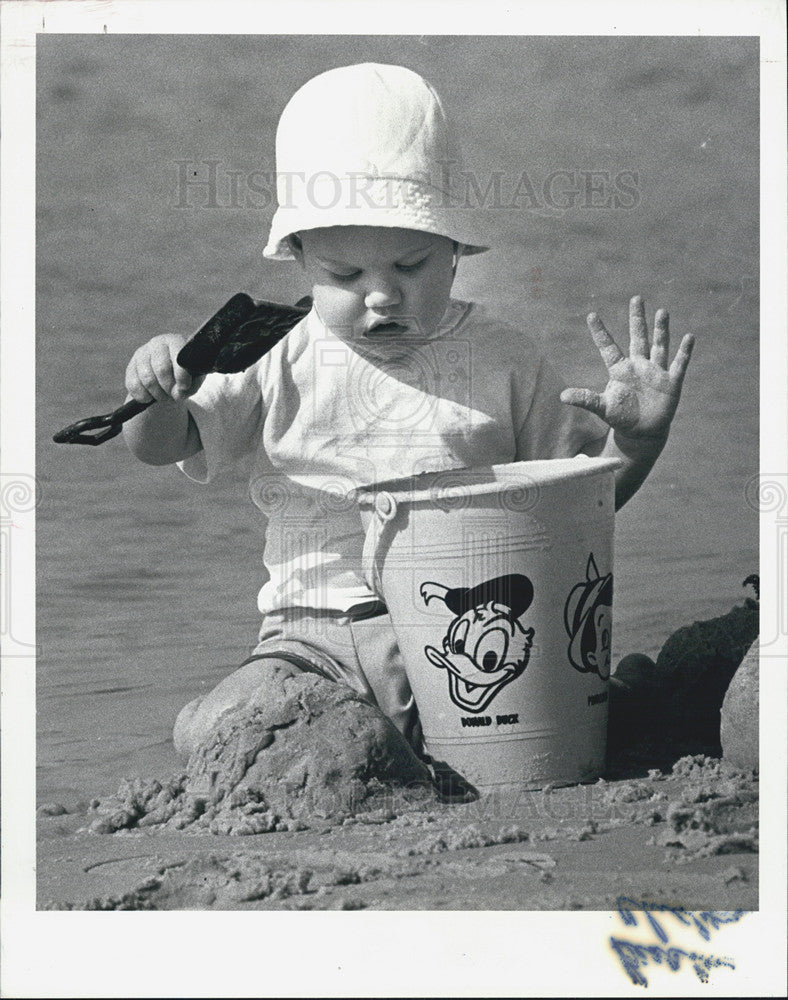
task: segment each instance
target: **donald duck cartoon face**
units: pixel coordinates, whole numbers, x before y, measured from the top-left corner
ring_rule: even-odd
[[[524,629],[518,620],[533,600],[533,587],[529,579],[522,575],[510,575],[485,582],[473,588],[447,588],[433,581],[422,584],[419,592],[427,605],[433,598],[442,601],[455,616],[444,637],[441,651],[432,646],[425,647],[425,655],[434,666],[447,671],[450,699],[460,708],[471,713],[482,713],[505,686],[523,673],[529,660],[534,633],[533,628]]]

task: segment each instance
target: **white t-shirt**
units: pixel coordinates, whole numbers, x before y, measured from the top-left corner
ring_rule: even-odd
[[[200,432],[203,449],[179,465],[191,479],[210,482],[237,461],[248,461],[250,498],[268,520],[263,560],[270,576],[257,597],[260,611],[301,606],[346,611],[376,599],[363,577],[361,560],[364,537],[357,505],[349,493],[358,486],[431,471],[441,471],[517,461],[575,456],[586,443],[604,436],[608,428],[591,414],[559,402],[562,384],[536,347],[521,331],[488,316],[480,306],[452,300],[436,332],[430,338],[344,341],[322,325],[314,310],[265,356],[241,374],[211,374],[187,404]]]

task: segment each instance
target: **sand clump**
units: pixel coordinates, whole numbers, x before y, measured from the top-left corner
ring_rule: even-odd
[[[478,824],[468,824],[457,830],[445,829],[428,836],[414,845],[399,852],[401,857],[409,857],[442,853],[448,851],[458,851],[477,848],[483,848],[505,844],[518,844],[532,839],[532,834],[516,825],[503,828],[497,832],[482,830]]]
[[[757,853],[759,844],[758,784],[755,771],[734,769],[724,761],[701,756],[684,757],[674,766],[673,774],[684,781],[676,798],[669,804],[665,814],[667,826],[655,840],[658,845],[676,849],[675,858],[684,861],[721,854],[738,853]]]
[[[610,815],[602,824],[607,828],[630,824],[659,827],[650,843],[668,849],[670,859],[679,863],[718,854],[758,852],[758,818],[759,784],[756,770],[735,768],[726,761],[703,755],[691,755],[680,758],[666,773],[654,769],[644,778],[609,783],[602,780],[597,784]]]
[[[360,812],[386,816],[395,807],[433,801],[430,772],[387,718],[350,689],[312,674],[293,674],[274,669],[270,683],[241,708],[224,714],[206,743],[191,755],[185,772],[165,782],[133,780],[126,781],[113,798],[98,805],[99,816],[90,825],[91,832],[104,833],[155,826],[181,830],[225,834],[252,834],[281,830],[307,829],[316,820],[339,822]]]
[[[746,768],[758,767],[759,747],[759,647],[757,638],[747,652],[728,688],[721,709],[720,737],[723,757],[733,765]]]

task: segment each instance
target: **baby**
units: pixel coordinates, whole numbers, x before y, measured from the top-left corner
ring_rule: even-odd
[[[362,573],[363,531],[352,491],[360,485],[425,472],[584,454],[617,457],[616,502],[618,508],[639,489],[666,441],[693,346],[686,335],[668,368],[668,315],[658,310],[650,342],[642,299],[631,299],[629,356],[625,356],[593,313],[587,323],[610,376],[605,392],[564,388],[529,337],[474,304],[450,298],[458,259],[486,251],[490,242],[481,213],[464,207],[457,195],[461,168],[456,143],[439,98],[421,76],[399,66],[364,64],[326,71],[300,88],[282,113],[277,134],[278,204],[264,256],[299,263],[312,288],[313,309],[267,354],[243,373],[192,378],[175,360],[186,339],[176,334],[155,337],[135,352],[126,371],[126,387],[132,399],[160,401],[124,426],[127,444],[140,459],[151,464],[177,463],[189,477],[205,483],[236,462],[247,462],[251,499],[268,520],[264,560],[269,576],[257,599],[264,620],[251,658],[209,693],[184,707],[175,725],[175,747],[184,756],[200,745],[225,712],[241,706],[269,679],[272,668],[314,672],[351,687],[382,710],[418,752],[420,745],[419,719],[387,610]]]

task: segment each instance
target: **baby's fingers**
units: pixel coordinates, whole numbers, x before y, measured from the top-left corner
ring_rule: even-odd
[[[629,306],[630,340],[630,357],[638,357],[647,358],[649,354],[649,346],[648,329],[645,314],[645,305],[641,296],[637,295],[631,298]]]
[[[177,400],[184,399],[193,392],[202,381],[202,379],[197,380],[193,378],[189,371],[178,364],[177,357],[183,345],[180,340],[172,340],[168,342],[169,352],[169,369],[173,377],[173,383],[170,390],[171,397]]]
[[[604,419],[606,411],[601,395],[595,391],[585,388],[566,388],[560,394],[560,400],[564,403],[585,409]]]
[[[592,337],[608,370],[623,359],[624,355],[606,329],[600,318],[596,313],[590,313],[587,318],[587,324]]]
[[[167,398],[179,398],[176,394],[180,392],[179,383],[187,389],[191,384],[191,376],[184,370],[176,371],[179,367],[173,357],[182,342],[181,338],[165,336],[154,338],[135,352],[129,364],[126,374],[126,387],[131,396],[141,402],[161,401]]]
[[[650,359],[652,363],[658,364],[661,368],[666,369],[668,361],[669,341],[669,316],[666,310],[660,308],[655,315],[653,341],[650,354]]]
[[[144,385],[157,399],[161,400],[171,396],[176,385],[176,381],[170,347],[166,341],[155,339],[151,344],[151,348],[149,352],[141,361],[140,367],[145,376]]]
[[[690,361],[695,340],[693,334],[687,334],[683,338],[680,344],[675,357],[670,367],[669,372],[670,379],[679,390],[682,386],[685,374]]]
[[[149,359],[138,350],[132,358],[127,366],[125,378],[125,387],[133,399],[143,403],[150,403],[165,398],[166,393],[158,383]]]

